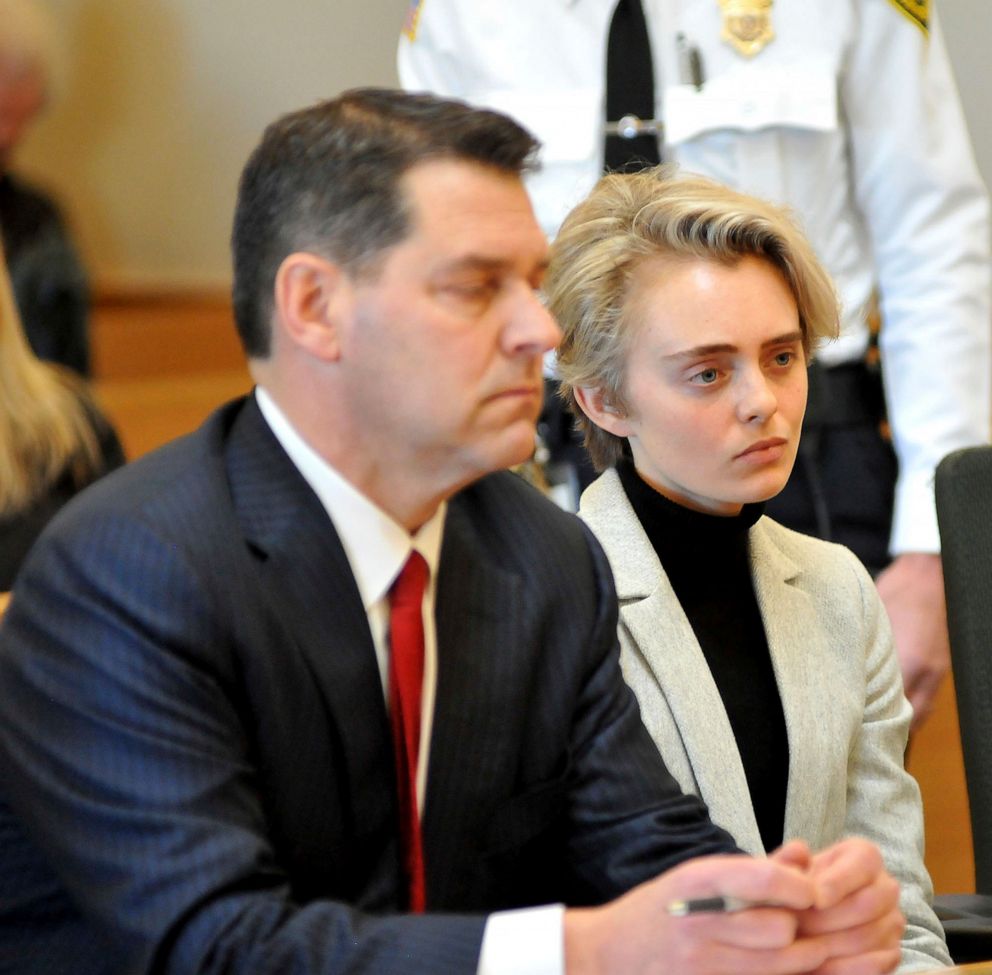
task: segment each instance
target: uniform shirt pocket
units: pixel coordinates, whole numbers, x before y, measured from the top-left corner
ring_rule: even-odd
[[[748,64],[737,67],[709,80],[698,90],[691,84],[668,85],[664,93],[665,142],[676,146],[704,134],[722,130],[753,132],[774,128],[792,128],[823,132],[834,131],[838,125],[838,101],[835,74],[826,67]]]

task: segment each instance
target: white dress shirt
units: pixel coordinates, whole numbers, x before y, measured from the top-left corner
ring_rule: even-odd
[[[389,590],[414,548],[424,557],[430,571],[422,608],[425,652],[421,718],[421,742],[417,772],[417,804],[422,813],[426,790],[429,750],[437,677],[437,645],[435,619],[436,580],[447,507],[445,503],[412,537],[407,530],[355,488],[305,442],[264,388],[257,387],[255,393],[261,413],[284,450],[322,503],[340,539],[356,581],[369,622],[384,692],[388,695],[388,654]],[[552,906],[494,913],[487,918],[477,975],[564,975],[564,953],[562,940],[563,906]]]

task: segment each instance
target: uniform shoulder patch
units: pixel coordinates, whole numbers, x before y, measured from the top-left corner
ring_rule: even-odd
[[[927,35],[929,31],[929,0],[890,0],[890,2]]]
[[[425,0],[410,0],[402,31],[407,38],[411,42],[415,41],[418,30],[421,15]]]

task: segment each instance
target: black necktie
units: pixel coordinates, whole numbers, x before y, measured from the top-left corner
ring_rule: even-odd
[[[615,123],[625,116],[633,115],[642,120],[654,119],[654,82],[651,49],[644,15],[640,0],[619,0],[612,19],[608,38],[606,66],[606,122]],[[631,172],[660,162],[657,137],[653,134],[637,135],[631,138],[611,134],[606,136],[604,161],[605,169]]]

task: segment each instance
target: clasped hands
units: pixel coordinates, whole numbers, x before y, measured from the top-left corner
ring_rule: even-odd
[[[566,975],[793,975],[879,975],[894,970],[900,960],[900,940],[906,922],[899,908],[899,884],[886,872],[878,849],[866,840],[849,837],[814,855],[802,841],[791,841],[766,858],[716,856],[697,858],[669,871],[601,908],[567,910],[564,918]],[[671,917],[667,908],[672,901],[719,895],[777,904],[730,913]]]

